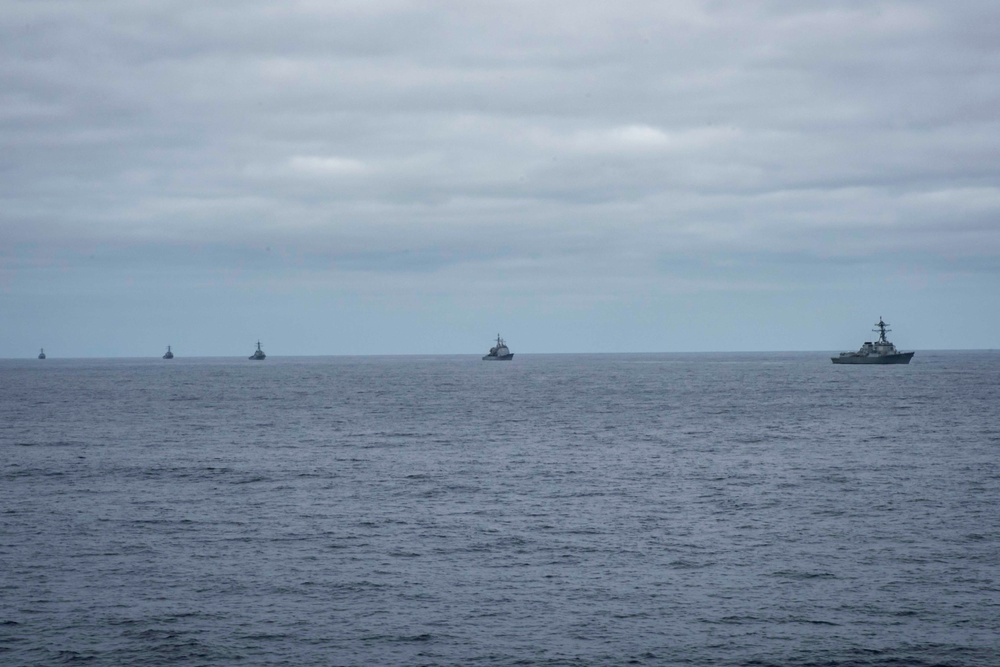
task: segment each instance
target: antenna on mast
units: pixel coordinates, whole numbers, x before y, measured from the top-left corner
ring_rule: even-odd
[[[872,330],[880,333],[879,342],[883,343],[887,343],[886,333],[892,330],[887,328],[889,325],[883,321],[882,317],[880,316],[879,322],[875,325],[879,328]]]

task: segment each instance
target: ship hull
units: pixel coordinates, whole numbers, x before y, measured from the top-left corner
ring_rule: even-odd
[[[834,364],[869,365],[908,364],[915,353],[913,352],[907,352],[905,353],[882,355],[872,355],[860,356],[848,355],[837,357],[832,357],[831,360]]]
[[[507,361],[512,359],[514,355],[513,353],[508,353],[510,354],[494,356],[488,355],[482,357],[482,361],[483,360]]]

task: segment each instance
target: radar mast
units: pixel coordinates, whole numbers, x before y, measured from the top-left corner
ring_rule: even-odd
[[[879,328],[871,330],[874,332],[879,332],[879,343],[888,343],[886,337],[886,333],[892,330],[887,328],[889,325],[883,321],[880,315],[880,321],[875,325]]]

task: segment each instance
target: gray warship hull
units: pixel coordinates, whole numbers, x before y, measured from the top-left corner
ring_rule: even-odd
[[[512,359],[514,355],[513,353],[502,355],[487,355],[482,357],[482,360],[486,360],[507,361]]]
[[[858,355],[853,353],[831,358],[831,361],[835,364],[872,364],[876,365],[897,364],[908,364],[914,355],[914,352],[882,355]]]

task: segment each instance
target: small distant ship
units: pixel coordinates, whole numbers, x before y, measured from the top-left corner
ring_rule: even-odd
[[[514,355],[510,351],[506,344],[498,333],[496,344],[495,346],[491,347],[488,354],[482,357],[483,360],[511,360]]]
[[[879,333],[879,340],[874,343],[866,341],[857,352],[843,352],[837,357],[830,358],[834,364],[908,364],[916,352],[899,352],[893,343],[889,342],[886,337],[886,333],[891,330],[886,327],[890,326],[880,318],[876,325],[877,329],[872,330]]]
[[[171,359],[175,358],[171,350],[171,346],[168,345],[167,352],[163,355],[162,359]]]
[[[257,348],[255,352],[248,358],[251,360],[263,360],[266,358],[266,354],[262,350],[260,340],[257,343]]]
[[[46,355],[43,348],[42,347],[38,356],[38,359],[42,360],[46,359]]]

